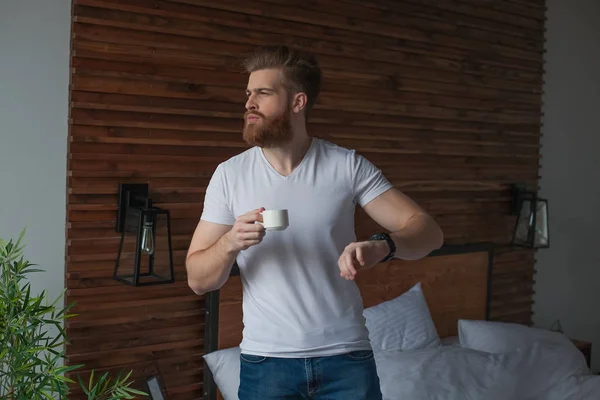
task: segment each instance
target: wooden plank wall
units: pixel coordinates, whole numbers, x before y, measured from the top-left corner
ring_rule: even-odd
[[[323,91],[312,117],[310,133],[357,150],[376,163],[393,182],[437,217],[450,244],[493,240],[498,246],[493,274],[492,313],[493,319],[530,323],[535,253],[508,248],[514,220],[509,214],[509,184],[522,181],[535,188],[538,182],[545,5],[543,0],[506,0],[501,2],[476,0],[254,0],[74,0],[73,8],[68,177],[68,227],[67,302],[77,301],[76,316],[67,325],[70,361],[98,369],[135,368],[137,375],[160,372],[171,400],[202,398],[203,300],[186,287],[184,257],[192,232],[201,213],[204,190],[216,164],[246,149],[240,134],[246,79],[239,66],[242,57],[259,44],[285,43],[318,53],[324,73]],[[114,230],[118,182],[148,182],[155,203],[172,211],[177,282],[173,285],[135,289],[110,280],[120,238]],[[357,233],[362,239],[377,228],[359,211]]]

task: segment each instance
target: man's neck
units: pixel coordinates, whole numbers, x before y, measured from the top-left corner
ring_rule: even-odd
[[[284,176],[290,175],[301,162],[310,147],[313,139],[307,135],[306,129],[298,132],[295,132],[291,141],[283,145],[277,147],[261,149],[268,161],[278,173]]]

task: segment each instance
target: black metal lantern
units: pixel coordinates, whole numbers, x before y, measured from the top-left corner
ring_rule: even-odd
[[[523,185],[514,184],[511,189],[512,193],[512,213],[518,217],[515,225],[512,242],[514,246],[533,248],[545,248],[549,247],[549,229],[548,200],[537,197],[537,193],[531,191],[527,191]]]
[[[119,184],[119,193],[116,231],[122,233],[113,279],[134,286],[141,286],[174,283],[174,273],[171,238],[170,215],[169,211],[153,206],[152,201],[148,196],[148,184]]]

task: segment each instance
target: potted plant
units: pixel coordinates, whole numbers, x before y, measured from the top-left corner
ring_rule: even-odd
[[[69,341],[63,327],[63,321],[75,315],[67,313],[73,304],[66,307],[57,305],[63,294],[50,303],[45,290],[39,295],[32,294],[27,275],[42,271],[23,258],[23,231],[16,243],[11,240],[7,242],[0,238],[0,399],[9,400],[68,399],[69,384],[76,383],[64,375],[68,372],[74,371],[84,366],[83,364],[68,366],[62,364],[65,357],[65,344]],[[106,373],[96,378],[93,371],[85,384],[79,375],[78,382],[89,400],[102,400],[135,399],[136,395],[148,396],[144,393],[129,386],[134,382],[129,380],[132,371],[125,375],[119,374],[116,378],[112,378]]]

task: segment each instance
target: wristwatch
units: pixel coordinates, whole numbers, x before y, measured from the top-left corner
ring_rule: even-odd
[[[387,243],[389,247],[390,251],[388,255],[383,259],[379,262],[385,262],[390,260],[394,258],[396,251],[396,247],[394,242],[391,237],[388,233],[383,232],[381,233],[377,233],[373,235],[368,239],[371,241],[376,241],[385,240]]]

